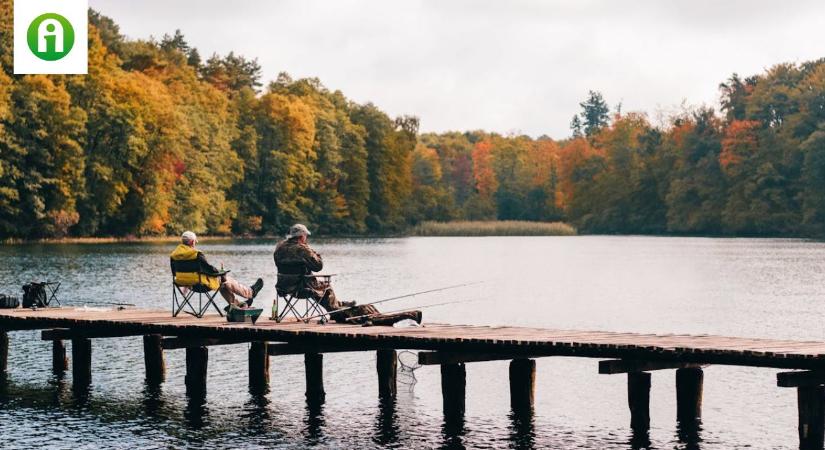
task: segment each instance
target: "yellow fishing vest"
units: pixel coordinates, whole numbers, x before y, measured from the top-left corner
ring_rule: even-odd
[[[207,275],[203,273],[198,260],[198,250],[183,244],[179,244],[170,255],[174,276],[174,282],[179,285],[184,286],[192,286],[197,284],[201,284],[207,287],[211,290],[217,290],[220,286],[220,278]]]

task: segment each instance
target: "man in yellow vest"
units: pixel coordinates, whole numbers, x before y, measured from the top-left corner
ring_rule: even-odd
[[[228,274],[222,274],[220,270],[208,263],[203,253],[195,248],[198,240],[194,232],[186,230],[181,237],[181,242],[170,255],[172,271],[177,284],[183,286],[191,286],[197,284],[202,284],[212,290],[219,289],[221,294],[228,303],[237,307],[251,306],[254,299],[263,287],[263,281],[260,277],[252,286],[242,285]],[[243,302],[236,299],[236,295],[247,300]]]

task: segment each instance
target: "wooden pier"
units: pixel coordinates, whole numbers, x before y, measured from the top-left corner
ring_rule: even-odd
[[[649,428],[650,371],[675,369],[675,386],[677,397],[677,419],[682,427],[701,421],[703,367],[711,364],[790,369],[777,375],[777,386],[797,388],[799,412],[799,444],[801,449],[822,449],[825,442],[825,342],[813,342],[741,338],[700,335],[663,335],[508,327],[432,324],[415,328],[368,327],[336,324],[277,323],[263,318],[256,323],[230,323],[218,316],[173,318],[168,311],[137,309],[101,311],[78,308],[48,308],[36,310],[0,310],[0,377],[6,378],[10,330],[42,330],[42,340],[53,341],[53,370],[58,373],[69,369],[64,340],[72,340],[71,365],[74,385],[88,385],[92,380],[91,362],[94,339],[143,335],[146,377],[147,384],[159,384],[165,380],[164,349],[186,349],[186,391],[192,397],[205,397],[209,346],[249,343],[249,388],[252,393],[267,392],[271,356],[305,354],[307,400],[324,399],[323,353],[335,352],[376,351],[379,397],[392,397],[396,394],[397,349],[419,350],[419,364],[441,366],[443,405],[446,418],[463,417],[465,400],[466,364],[480,361],[511,360],[509,371],[512,410],[518,413],[531,414],[534,407],[535,389],[535,358],[555,356],[599,358],[598,371],[603,374],[627,374],[627,393],[633,431]]]

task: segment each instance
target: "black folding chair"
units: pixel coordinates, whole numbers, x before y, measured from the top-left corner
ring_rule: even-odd
[[[297,320],[308,323],[310,319],[318,318],[321,323],[326,323],[329,319],[329,314],[321,305],[312,298],[311,290],[307,285],[308,280],[313,279],[320,279],[325,286],[329,287],[331,283],[331,279],[334,274],[292,275],[278,274],[279,277],[286,276],[290,276],[301,277],[297,286],[293,291],[285,292],[277,289],[276,308],[276,316],[272,318],[279,323],[289,316],[293,317]],[[283,304],[283,309],[279,308]]]
[[[191,284],[180,284],[176,282],[173,274],[172,309],[173,318],[182,312],[201,319],[212,305],[222,318],[224,314],[215,302],[215,300],[220,290],[220,286],[213,290],[208,287],[205,277],[220,277],[230,272],[227,270],[212,274],[208,274],[198,273],[198,282]],[[197,309],[191,302],[196,294],[198,298],[198,304]]]

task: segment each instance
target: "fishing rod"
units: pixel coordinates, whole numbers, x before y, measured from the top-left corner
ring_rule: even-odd
[[[476,281],[472,282],[427,290],[418,292],[379,300],[367,303],[334,310],[323,314],[320,314],[306,318],[305,320],[310,320],[323,317],[333,313],[337,313],[355,309],[362,306],[373,305],[395,300],[411,297],[424,294],[436,292],[483,283],[485,281]]]
[[[78,303],[85,305],[86,304],[98,305],[102,305],[123,306],[136,307],[136,304],[126,303],[109,302],[103,301],[82,301]]]
[[[387,315],[400,313],[405,312],[414,311],[420,309],[442,306],[461,303],[465,303],[475,301],[478,299],[466,299],[464,300],[459,300],[444,302],[433,304],[407,308],[386,312],[380,312],[351,317],[344,319],[347,321],[354,321],[363,318],[367,318],[385,314]]]

